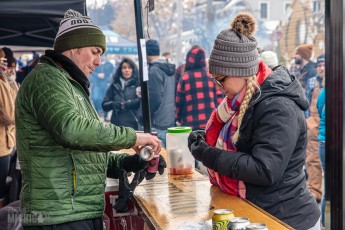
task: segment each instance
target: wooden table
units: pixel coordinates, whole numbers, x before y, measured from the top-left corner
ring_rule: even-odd
[[[135,190],[135,195],[136,205],[141,215],[150,229],[176,230],[183,222],[203,222],[211,219],[215,209],[232,209],[237,217],[248,217],[251,223],[256,222],[265,223],[270,230],[275,230],[294,229],[256,206],[248,201],[240,198],[223,193],[218,187],[211,185],[208,178],[200,173],[196,171],[192,174],[184,175],[171,175],[166,172],[162,175],[158,175],[153,179],[149,181],[144,180]],[[165,156],[165,151],[163,150],[163,156]]]

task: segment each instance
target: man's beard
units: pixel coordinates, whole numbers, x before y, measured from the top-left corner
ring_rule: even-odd
[[[299,65],[302,64],[302,59],[295,59],[295,64]]]

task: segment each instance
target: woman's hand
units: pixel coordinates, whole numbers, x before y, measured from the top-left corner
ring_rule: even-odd
[[[196,160],[201,161],[202,161],[203,157],[203,153],[206,149],[210,147],[206,142],[205,139],[205,132],[202,130],[197,130],[199,131],[195,131],[191,132],[188,138],[188,146],[192,154]]]

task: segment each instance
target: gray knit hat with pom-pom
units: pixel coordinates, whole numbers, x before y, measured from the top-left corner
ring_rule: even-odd
[[[251,35],[255,32],[256,26],[256,21],[252,15],[245,13],[237,14],[231,24],[231,28],[226,29],[220,32],[215,39],[213,48],[209,60],[209,71],[211,74],[215,74],[227,76],[241,76],[246,77],[256,75],[258,69],[259,55],[257,51],[257,40]]]
[[[76,11],[70,9],[65,12],[64,19],[61,20],[59,30],[56,36],[54,44],[54,50],[61,53],[66,50],[85,47],[101,47],[105,53],[106,45],[106,40],[105,36],[100,28],[96,25],[93,22],[89,17],[83,15]]]

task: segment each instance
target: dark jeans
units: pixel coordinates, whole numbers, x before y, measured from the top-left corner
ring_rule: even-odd
[[[94,218],[96,219],[91,219],[79,221],[70,222],[61,224],[53,225],[41,226],[25,227],[24,225],[24,230],[103,230],[103,219],[101,218]]]
[[[6,189],[6,179],[8,175],[10,162],[10,155],[5,156],[1,157],[0,158],[0,199],[3,198],[4,198]]]

